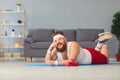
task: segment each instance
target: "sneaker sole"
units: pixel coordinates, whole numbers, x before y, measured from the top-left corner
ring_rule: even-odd
[[[99,40],[98,38],[99,42],[100,42],[108,40],[112,38],[112,35],[110,34],[105,34],[101,36],[100,36]]]
[[[108,34],[112,35],[112,33],[108,32],[102,32],[104,33],[100,33],[99,36],[102,36]]]

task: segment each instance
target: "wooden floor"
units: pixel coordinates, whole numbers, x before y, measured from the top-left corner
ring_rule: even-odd
[[[4,61],[2,62],[0,62],[0,80],[120,80],[120,64],[103,65],[92,65],[86,66],[72,67],[68,67],[64,66],[60,67],[49,67],[51,66],[47,67],[33,66],[27,66],[27,64],[31,64],[26,62],[25,63],[24,58],[16,57],[17,58],[13,57],[15,58],[4,58]],[[42,59],[33,59],[33,62],[30,63],[43,63]]]

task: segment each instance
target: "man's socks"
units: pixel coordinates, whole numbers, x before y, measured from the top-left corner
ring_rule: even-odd
[[[105,43],[102,43],[98,42],[95,48],[95,50],[100,51],[102,47]]]

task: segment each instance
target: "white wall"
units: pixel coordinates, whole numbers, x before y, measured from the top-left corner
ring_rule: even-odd
[[[24,10],[25,9],[27,13],[27,28],[55,28],[62,29],[85,28],[102,28],[106,30],[104,31],[110,31],[112,23],[113,16],[116,12],[120,10],[120,0],[0,0],[0,10],[3,9],[10,9],[17,10],[16,4],[18,1],[22,2],[22,10]],[[113,54],[117,52],[114,51],[112,52]],[[111,41],[114,42],[114,41],[115,40]]]
[[[112,23],[113,14],[120,10],[120,0],[0,0],[0,9],[10,9],[17,10],[16,4],[18,1],[22,2],[22,9],[25,9],[27,13],[27,27],[29,28],[33,27],[48,28],[83,28],[103,28],[108,31],[110,30],[110,27]]]

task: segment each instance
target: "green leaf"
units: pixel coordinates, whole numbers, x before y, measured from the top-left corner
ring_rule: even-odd
[[[120,11],[119,11],[113,15],[114,19],[112,20],[113,24],[111,26],[111,33],[112,33],[116,36],[119,41],[120,39]]]

